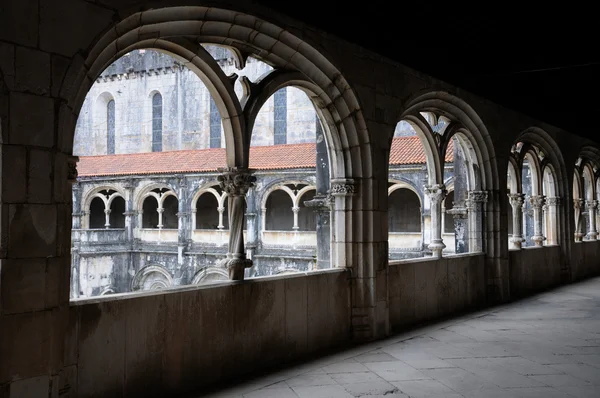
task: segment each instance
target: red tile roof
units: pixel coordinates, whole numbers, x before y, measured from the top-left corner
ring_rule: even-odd
[[[205,172],[214,172],[218,167],[226,167],[225,148],[213,148],[200,150],[188,150],[131,154],[92,156],[81,156],[77,168],[80,177],[151,174],[167,174]],[[314,168],[316,164],[315,143],[270,146],[250,147],[250,168],[258,170],[290,169],[299,168]],[[393,139],[390,157],[390,164],[399,165],[425,163],[425,155],[419,137],[398,137]],[[445,161],[452,161],[452,151],[449,150]]]

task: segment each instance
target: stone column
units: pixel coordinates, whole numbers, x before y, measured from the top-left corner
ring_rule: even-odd
[[[447,190],[443,184],[436,184],[438,185],[426,186],[425,189],[425,194],[429,197],[431,204],[431,242],[428,247],[432,252],[433,258],[441,258],[443,249],[447,246],[443,242],[441,234],[441,202],[446,198]]]
[[[125,192],[125,213],[124,211],[125,221],[126,237],[131,249],[131,247],[134,237],[134,226],[135,222],[134,218],[135,214],[133,207],[133,181],[129,180],[124,184]]]
[[[219,207],[217,208],[219,215],[219,223],[217,227],[219,230],[223,230],[224,229],[223,218],[225,207]]]
[[[110,219],[111,209],[107,208],[106,207],[104,211],[105,215],[105,225],[104,225],[106,229],[110,228]]]
[[[543,195],[538,195],[529,197],[529,201],[533,210],[534,222],[534,233],[531,239],[535,244],[536,247],[541,247],[545,238],[543,235],[542,226],[542,208],[544,204],[545,198]]]
[[[446,210],[447,213],[452,215],[454,223],[455,247],[455,253],[465,253],[469,252],[468,219],[468,211],[466,207],[458,207],[454,206],[452,209]]]
[[[308,208],[310,208],[315,212],[316,218],[317,251],[317,260],[316,269],[325,269],[330,267],[330,222],[332,201],[332,197],[328,195],[315,195],[311,201],[304,201],[304,205]]]
[[[578,198],[573,200],[574,213],[575,225],[575,229],[574,238],[576,242],[581,242],[583,238],[584,234],[582,231],[582,221],[581,223],[582,212],[581,210],[583,206],[584,201]]]
[[[482,252],[484,248],[483,230],[484,205],[487,201],[488,195],[487,191],[469,191],[466,203],[468,211],[469,225],[469,248],[471,252]]]
[[[162,217],[164,210],[164,208],[163,207],[159,207],[157,208],[158,218],[158,223],[157,227],[158,229],[162,229],[163,227],[162,221]]]
[[[292,206],[293,216],[293,225],[292,229],[296,231],[299,229],[298,223],[298,219],[299,207],[295,206],[293,208]]]
[[[589,240],[596,240],[598,235],[596,227],[596,213],[598,205],[598,200],[586,200],[585,203],[588,214],[589,223],[587,236]]]
[[[184,254],[190,233],[188,226],[188,221],[190,213],[187,209],[188,202],[187,199],[187,180],[180,175],[177,180],[178,184],[178,209],[176,215],[178,219],[178,265],[180,266],[184,265]]]
[[[252,261],[246,258],[243,233],[244,227],[244,197],[257,178],[251,175],[248,169],[233,168],[220,168],[219,170],[222,174],[218,178],[221,187],[228,195],[229,240],[229,250],[226,259],[222,260],[220,265],[226,267],[229,271],[230,280],[244,280],[244,269],[252,266]]]
[[[560,197],[547,197],[546,200],[546,222],[547,240],[547,244],[554,245],[558,244],[558,207],[560,203]]]
[[[513,228],[511,237],[509,241],[511,244],[511,249],[521,250],[522,246],[522,242],[525,240],[522,235],[523,228],[522,225],[523,216],[522,212],[524,200],[525,195],[518,193],[510,193],[508,195],[510,204],[512,208]]]

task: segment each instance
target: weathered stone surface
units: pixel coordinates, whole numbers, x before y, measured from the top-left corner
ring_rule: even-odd
[[[41,0],[39,5],[40,13],[39,29],[40,33],[40,48],[43,50],[68,56],[73,56],[78,50],[87,50],[92,40],[108,28],[112,21],[113,12],[90,3],[74,0],[68,0],[57,3],[51,0]]]
[[[14,144],[31,145],[48,147],[52,147],[54,143],[54,102],[52,98],[41,97],[29,94],[15,93],[10,93],[10,128],[9,143]]]
[[[6,85],[7,89],[13,89],[14,85],[15,73],[15,59],[14,54],[15,50],[15,46],[11,44],[0,42],[0,71]]]
[[[32,311],[38,311],[58,305],[58,297],[56,290],[52,289],[50,285],[58,283],[58,278],[50,278],[47,272],[46,259],[6,259],[0,260],[1,266],[1,282],[5,287],[1,290],[2,310],[4,314],[11,314]]]
[[[10,398],[20,398],[41,397],[45,397],[49,395],[50,387],[50,378],[47,376],[41,376],[17,381],[11,384],[10,389]]]
[[[3,3],[0,10],[0,40],[5,40],[18,43],[29,46],[35,47],[38,42],[38,28],[39,8],[37,0],[24,0],[22,1],[8,1]]]
[[[2,166],[4,170],[11,170],[11,172],[3,175],[2,182],[2,199],[4,203],[22,203],[26,201],[27,185],[27,163],[26,148],[22,146],[12,145],[5,145],[1,147],[2,152]]]
[[[8,211],[8,230],[9,234],[8,249],[8,255],[13,258],[42,257],[53,256],[56,252],[56,230],[57,214],[55,205],[10,205]]]
[[[15,84],[15,90],[40,95],[47,95],[50,93],[51,79],[51,69],[50,56],[48,53],[19,46],[16,46],[16,62],[15,71],[16,75]]]
[[[46,150],[31,149],[29,152],[28,175],[27,203],[52,203],[52,194],[53,182],[52,178],[53,172],[53,157],[51,152]]]

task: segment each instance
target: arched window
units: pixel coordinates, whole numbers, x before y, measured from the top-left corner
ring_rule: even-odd
[[[125,228],[125,200],[121,196],[117,196],[112,200],[111,205],[111,210],[109,218],[110,228]]]
[[[164,199],[163,204],[163,211],[162,220],[163,228],[168,229],[178,229],[178,219],[177,215],[178,211],[178,199],[173,195],[169,195]]]
[[[196,229],[218,229],[219,223],[218,202],[216,197],[211,192],[206,192],[200,195],[196,203]]]
[[[111,99],[107,104],[107,154],[115,154],[115,101]]]
[[[314,210],[310,209],[305,206],[304,202],[314,199],[316,192],[315,190],[309,190],[303,194],[299,200],[298,219],[298,231],[316,231],[316,218]]]
[[[389,207],[388,211],[389,223],[389,232],[421,232],[421,207],[419,198],[412,190],[405,188],[400,188],[393,191],[389,196]]]
[[[157,210],[158,208],[158,203],[157,199],[153,196],[149,196],[144,199],[143,206],[142,205],[143,210],[142,219],[142,228],[157,228],[159,223]]]
[[[271,192],[266,202],[266,213],[265,230],[284,231],[293,230],[293,213],[292,209],[293,205],[290,197],[287,192],[279,189]]]
[[[99,197],[95,197],[91,202],[90,206],[89,223],[89,228],[92,229],[105,228],[106,217],[105,216],[105,204],[103,200]]]
[[[160,93],[155,93],[152,97],[152,152],[162,152],[162,97]]]
[[[285,87],[275,92],[274,97],[274,145],[281,145],[287,143],[287,91]]]

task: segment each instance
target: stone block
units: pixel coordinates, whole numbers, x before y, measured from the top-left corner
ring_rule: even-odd
[[[9,144],[16,144],[48,147],[52,147],[54,143],[54,99],[44,97],[14,92],[10,94],[10,125]]]
[[[125,355],[125,387],[123,396],[147,395],[158,395],[161,391],[157,389],[158,382],[148,382],[148,380],[160,380],[163,372],[163,360],[165,345],[165,304],[163,295],[154,295],[133,299],[126,302],[126,321],[124,325]],[[176,327],[177,324],[173,324],[169,327]]]
[[[56,232],[57,214],[56,207],[52,205],[9,205],[8,214],[8,256],[14,258],[25,258],[54,256],[56,252]]]
[[[449,310],[449,290],[450,288],[448,282],[448,260],[442,258],[436,262],[435,275],[435,286],[437,306],[436,311],[436,316],[442,316],[448,314]]]
[[[32,311],[38,311],[46,308],[46,259],[6,259],[0,260],[1,268],[1,282],[3,286],[1,293],[2,308],[3,314],[11,314]],[[54,301],[53,305],[57,305],[57,300]]]
[[[77,365],[72,365],[70,366],[65,366],[59,375],[58,386],[58,396],[61,398],[74,398],[78,397],[77,390]]]
[[[98,37],[112,23],[113,11],[90,3],[73,0],[68,0],[57,2],[50,0],[41,0],[39,5],[41,17],[39,21],[40,39],[39,45],[42,50],[71,57],[79,50],[87,50],[94,38]],[[57,26],[62,27],[57,30]]]
[[[4,79],[4,83],[9,90],[12,90],[14,87],[15,71],[15,46],[11,44],[5,43],[0,43],[0,71]]]
[[[50,389],[50,380],[49,376],[41,376],[15,381],[10,384],[10,391],[9,398],[20,398],[43,397],[48,397]]]
[[[80,320],[78,342],[79,356],[78,365],[77,390],[80,396],[101,396],[122,397],[124,388],[125,358],[126,349],[124,336],[125,320],[130,315],[125,308],[128,300],[116,300],[114,301],[88,304],[80,307]]]
[[[307,333],[308,327],[307,318],[308,314],[307,299],[307,287],[306,278],[301,277],[291,278],[285,280],[285,311],[286,323],[285,327],[287,351],[290,357],[304,354],[307,349]]]
[[[48,53],[24,47],[16,46],[16,66],[15,71],[16,75],[15,82],[15,90],[40,95],[47,95],[50,93],[51,79],[51,69],[50,56]]]
[[[2,166],[4,170],[10,170],[10,173],[4,173],[2,181],[3,185],[2,190],[2,198],[4,203],[22,203],[26,201],[27,173],[27,165],[26,148],[21,146],[13,145],[5,145],[1,147],[2,153]]]
[[[53,175],[53,157],[51,151],[32,149],[29,152],[28,166],[27,197],[27,203],[52,203],[52,191],[53,183],[52,179]]]
[[[33,312],[10,315],[3,315],[1,319],[2,325],[2,338],[0,342],[0,379],[0,383],[17,379],[25,379],[47,373],[50,366],[52,337],[52,323],[55,319],[49,311]]]
[[[38,37],[38,33],[39,9],[38,0],[24,0],[22,1],[9,1],[3,2],[0,14],[0,40],[4,40],[21,44],[33,47],[37,47]]]
[[[65,337],[65,346],[63,358],[63,363],[65,367],[72,366],[77,366],[78,360],[79,337],[80,315],[80,309],[83,306],[74,305],[69,306],[68,322]]]
[[[307,303],[308,313],[307,322],[308,326],[307,335],[307,347],[309,352],[314,352],[324,347],[329,346],[332,342],[332,332],[328,325],[329,321],[328,310],[330,297],[328,289],[328,283],[327,279],[322,277],[322,274],[313,274],[307,276]]]
[[[82,65],[81,56],[76,56],[74,61],[72,61],[68,58],[58,55],[53,55],[51,59],[51,93],[52,97],[59,97],[61,93],[70,93],[70,90],[64,91],[63,86],[67,77],[72,80],[69,81],[71,82],[77,77],[70,75],[66,76],[67,72],[76,69],[71,67],[72,63],[80,67]],[[63,99],[67,100],[70,98],[63,97]]]
[[[437,310],[437,294],[435,290],[435,276],[436,260],[429,261],[426,261],[415,264],[415,320],[418,322],[430,319],[436,316]]]

